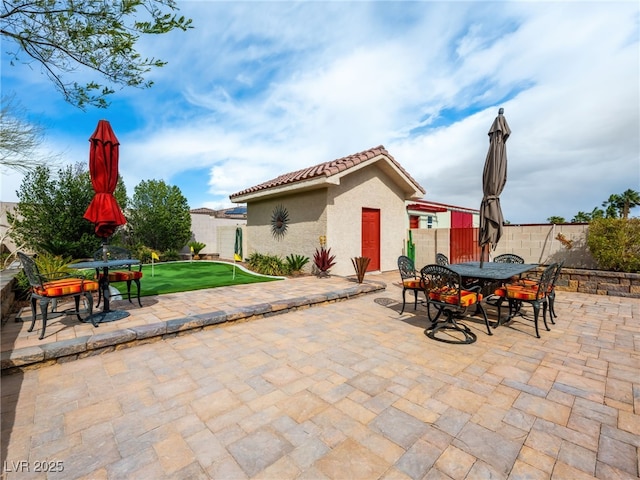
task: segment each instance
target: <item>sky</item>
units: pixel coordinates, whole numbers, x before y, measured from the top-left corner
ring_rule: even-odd
[[[156,179],[179,187],[191,208],[231,208],[230,195],[289,172],[383,145],[426,191],[425,200],[478,209],[482,198],[482,173],[489,142],[488,131],[501,106],[512,132],[507,142],[508,179],[500,199],[505,219],[512,223],[543,223],[552,215],[570,220],[579,211],[590,212],[611,196],[629,189],[640,191],[640,4],[632,0],[599,2],[363,1],[252,2],[178,1],[179,13],[193,19],[194,29],[140,39],[137,47],[142,56],[160,58],[169,64],[146,75],[154,84],[150,89],[118,88],[109,108],[81,110],[66,103],[37,65],[9,64],[7,41],[2,44],[2,95],[13,93],[32,119],[47,128],[42,152],[60,154],[60,163],[88,162],[89,140],[99,119],[109,120],[120,142],[120,171],[130,197],[140,181]],[[3,170],[0,201],[15,201],[22,176]],[[72,80],[103,79],[79,70]],[[640,208],[634,208],[631,216],[640,216]]]

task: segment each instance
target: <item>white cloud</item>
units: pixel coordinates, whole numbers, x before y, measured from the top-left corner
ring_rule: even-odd
[[[141,53],[170,61],[167,66],[151,73],[156,85],[150,90],[122,90],[110,111],[85,116],[86,133],[77,134],[78,116],[46,96],[33,103],[57,130],[55,146],[65,145],[73,158],[87,158],[87,139],[99,117],[111,118],[122,145],[121,171],[130,192],[139,181],[155,177],[168,180],[191,168],[208,170],[209,205],[228,204],[228,195],[285,173],[382,144],[422,184],[431,200],[477,208],[481,197],[481,174],[488,144],[487,130],[501,105],[514,133],[507,143],[510,175],[501,200],[506,218],[514,222],[541,222],[553,214],[570,218],[580,210],[589,211],[613,193],[640,188],[640,102],[638,91],[640,62],[637,19],[640,10],[636,3],[545,2],[541,3],[508,2],[493,4],[418,2],[184,2],[181,13],[194,18],[196,29],[143,40]],[[179,186],[188,198],[207,198],[186,184]]]

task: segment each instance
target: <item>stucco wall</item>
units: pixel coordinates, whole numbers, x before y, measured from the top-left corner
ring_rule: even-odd
[[[205,248],[200,253],[201,255],[208,254],[223,254],[218,249],[218,245],[225,243],[219,241],[218,236],[221,227],[230,227],[235,235],[235,226],[246,224],[246,221],[238,219],[218,218],[209,215],[201,214],[191,214],[191,220],[192,224],[191,229],[193,235],[191,239],[206,244]],[[233,247],[235,237],[231,237],[231,258],[233,258]]]
[[[402,254],[404,227],[406,223],[406,212],[403,193],[396,184],[377,167],[372,167],[361,169],[343,178],[340,185],[329,189],[327,243],[336,257],[336,265],[330,272],[339,275],[354,275],[355,271],[350,258],[361,256],[362,234],[362,208],[380,209],[380,269],[383,271],[397,269],[397,257]]]
[[[246,257],[255,252],[263,254],[278,255],[283,258],[291,254],[304,255],[312,259],[315,251],[319,244],[319,237],[327,234],[326,228],[327,222],[327,194],[326,189],[318,189],[261,201],[251,202],[248,206],[246,231],[247,245]],[[271,228],[271,220],[274,209],[280,204],[287,210],[289,218],[288,227],[284,236],[277,238],[273,236]],[[310,272],[312,260],[305,269]]]
[[[236,229],[239,226],[242,230],[242,246],[243,260],[248,257],[247,248],[248,250],[247,244],[246,225],[227,225],[218,227],[217,236],[217,244],[216,253],[218,253],[221,260],[234,260],[235,247]]]
[[[596,264],[586,246],[586,233],[588,228],[588,224],[547,225],[507,225],[495,251],[490,252],[492,257],[505,253],[514,253],[524,258],[527,263],[548,264],[564,260],[566,268],[596,268]],[[413,242],[416,246],[416,264],[420,266],[435,262],[435,253],[440,252],[450,257],[449,241],[450,235],[450,229],[417,229],[412,231]],[[558,239],[559,234],[563,240]],[[571,248],[567,248],[570,242]]]

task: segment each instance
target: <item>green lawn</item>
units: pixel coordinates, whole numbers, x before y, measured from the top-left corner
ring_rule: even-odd
[[[187,291],[233,285],[273,281],[282,279],[278,277],[261,276],[245,271],[236,265],[235,272],[235,279],[233,273],[233,264],[204,261],[194,261],[192,262],[176,262],[156,263],[153,267],[149,264],[143,266],[143,276],[141,280],[141,296],[147,296]],[[120,291],[126,293],[126,282],[116,282],[111,284]],[[132,285],[132,296],[135,291],[135,285]]]

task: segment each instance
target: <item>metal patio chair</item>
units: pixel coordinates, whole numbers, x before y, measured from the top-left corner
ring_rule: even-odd
[[[93,293],[99,289],[99,285],[97,281],[60,272],[45,274],[40,272],[34,259],[21,252],[17,253],[30,286],[30,300],[32,319],[28,332],[33,331],[37,318],[36,303],[40,304],[40,317],[43,323],[39,339],[44,339],[49,313],[68,315],[76,315],[81,322],[82,320],[81,314],[87,314],[95,328],[99,326],[91,317],[93,310]],[[75,309],[57,310],[58,300],[72,297],[75,302]],[[83,296],[86,303],[84,310],[80,308],[80,302]],[[51,305],[51,312],[48,311]]]
[[[468,326],[458,321],[467,315],[468,307],[475,306],[474,313],[481,313],[487,329],[488,335],[492,335],[488,319],[485,311],[481,304],[482,298],[479,286],[469,287],[464,286],[460,275],[449,268],[445,266],[435,264],[426,266],[421,269],[421,276],[427,301],[427,314],[432,325],[425,330],[426,335],[432,339],[448,343],[460,343],[467,344],[475,342],[477,337]],[[447,336],[438,336],[442,330]],[[450,334],[445,331],[450,330]]]
[[[414,262],[408,256],[400,256],[397,261],[402,283],[403,290],[402,294],[403,302],[401,314],[403,314],[406,302],[405,296],[407,291],[412,291],[414,295],[414,310],[417,310],[418,294],[424,290],[419,274],[415,268]]]
[[[508,301],[509,311],[508,319],[510,320],[517,315],[527,319],[527,315],[522,310],[523,304],[530,304],[533,308],[533,319],[536,337],[540,338],[538,323],[540,310],[542,308],[543,323],[547,331],[550,331],[546,319],[547,310],[550,304],[549,298],[555,273],[558,265],[554,263],[546,267],[542,274],[537,282],[529,280],[517,280],[514,282],[505,284],[504,286],[496,290],[495,294],[500,296]],[[498,302],[498,316],[500,322],[501,320],[501,310],[502,302]]]

